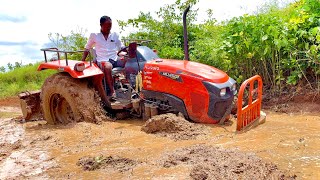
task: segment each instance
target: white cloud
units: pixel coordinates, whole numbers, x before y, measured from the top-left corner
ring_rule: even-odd
[[[0,66],[12,62],[21,60],[29,62],[41,57],[42,53],[39,49],[50,40],[48,38],[48,33],[61,33],[65,35],[69,34],[71,30],[79,28],[85,29],[89,32],[98,32],[100,28],[99,23],[99,18],[103,15],[109,15],[113,20],[113,31],[119,31],[119,27],[115,20],[128,20],[126,19],[137,17],[140,11],[153,13],[165,4],[170,4],[175,2],[175,0],[154,0],[150,1],[146,0],[124,0],[120,1],[108,0],[103,1],[95,0],[57,0],[53,1],[33,0],[0,0],[0,16],[9,18],[17,21],[0,20],[0,42],[36,42],[36,44],[27,46],[23,45],[11,46],[5,46],[0,44]],[[238,16],[256,10],[257,6],[266,0],[201,0],[195,8],[199,8],[199,19],[205,19],[207,9],[213,9],[214,17],[221,20],[234,16]]]

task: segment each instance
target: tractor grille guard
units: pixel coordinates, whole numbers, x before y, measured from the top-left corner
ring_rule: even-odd
[[[78,53],[83,52],[81,53],[85,52],[84,50],[72,51],[66,51],[60,50],[57,48],[46,48],[42,49],[39,49],[44,52],[45,62],[49,61],[47,60],[47,56],[46,52],[56,52],[57,54],[58,60],[60,60],[60,53],[64,53],[65,57],[66,65],[68,65],[68,58],[67,54]],[[92,66],[92,61],[90,58],[90,66]],[[90,54],[90,51],[89,52]]]
[[[237,112],[237,126],[236,130],[239,131],[244,131],[254,126],[265,122],[266,115],[261,111],[262,95],[262,86],[263,86],[261,77],[258,75],[256,75],[252,77],[243,82],[240,88],[238,97]],[[245,100],[248,102],[245,102],[247,105],[243,107],[243,101]],[[247,90],[247,97],[244,97],[245,93],[244,95],[246,88]],[[254,87],[256,83],[257,87]]]

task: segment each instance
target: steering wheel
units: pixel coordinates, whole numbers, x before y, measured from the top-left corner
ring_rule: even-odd
[[[124,52],[128,53],[128,50],[129,46],[125,46],[125,47],[119,50],[117,54],[117,56],[120,56],[120,53]],[[126,56],[128,55],[123,55]]]

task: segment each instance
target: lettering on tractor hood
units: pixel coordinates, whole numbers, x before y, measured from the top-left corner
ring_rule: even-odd
[[[180,75],[167,72],[159,72],[160,74],[161,75],[169,78],[179,82],[182,82],[182,79]]]

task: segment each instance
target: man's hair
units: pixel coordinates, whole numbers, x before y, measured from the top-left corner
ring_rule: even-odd
[[[108,21],[112,22],[111,18],[108,16],[102,16],[100,19],[100,24],[102,24],[107,21]]]

